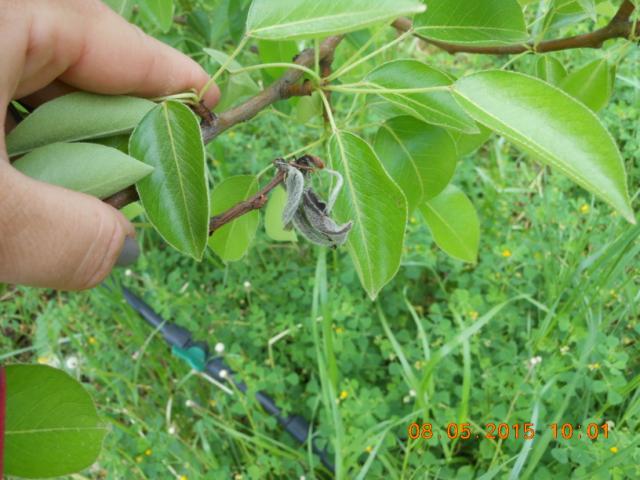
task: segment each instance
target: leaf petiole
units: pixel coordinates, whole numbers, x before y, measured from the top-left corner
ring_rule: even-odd
[[[215,83],[215,82],[229,66],[233,61],[237,57],[248,42],[250,37],[245,35],[240,42],[236,48],[232,53],[226,60],[211,77],[205,85],[200,91],[197,98],[197,102],[201,101],[205,94]]]
[[[372,83],[362,82],[342,85],[330,85],[323,87],[323,90],[357,94],[400,94],[423,93],[442,91],[451,91],[452,87],[448,85],[442,86],[390,89]],[[364,87],[360,87],[361,84]]]
[[[279,62],[275,63],[268,63],[249,66],[238,69],[233,70],[229,69],[227,71],[232,75],[256,70],[260,70],[270,68],[287,68],[300,70],[306,73],[316,80],[318,83],[321,81],[321,77],[317,73],[311,69],[301,65],[294,63]]]
[[[373,52],[348,65],[342,67],[337,70],[327,78],[327,81],[331,81],[348,72],[352,70],[361,64],[365,62],[404,40],[405,38],[414,34],[414,29],[408,29],[408,30],[391,42],[384,45]]]

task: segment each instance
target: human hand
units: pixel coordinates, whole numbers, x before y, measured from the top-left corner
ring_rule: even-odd
[[[205,86],[209,76],[198,64],[181,53],[146,35],[136,27],[128,23],[97,0],[0,0],[0,44],[4,45],[3,59],[0,63],[0,125],[10,126],[6,113],[10,100],[26,98],[26,103],[33,106],[75,89],[105,94],[127,94],[146,97],[162,96]],[[134,239],[134,228],[119,211],[95,198],[28,178],[10,166],[5,146],[4,131],[0,131],[0,282],[13,283],[67,290],[80,290],[95,286],[108,275],[121,254],[126,238]],[[218,102],[219,91],[214,85],[203,98],[209,108]],[[136,249],[135,240],[128,240],[126,250]]]

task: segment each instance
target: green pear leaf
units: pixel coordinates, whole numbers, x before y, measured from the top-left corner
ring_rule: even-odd
[[[242,65],[233,59],[225,70],[230,74],[220,86],[221,94],[221,98],[215,109],[216,112],[222,112],[232,107],[236,104],[253,96],[259,92],[260,88],[247,72],[243,72],[235,74],[232,72],[242,69]],[[206,48],[203,50],[213,59],[213,63],[220,66],[226,63],[229,57],[226,53],[214,49]]]
[[[503,136],[535,159],[557,169],[578,184],[608,203],[622,214],[629,222],[636,223],[628,192],[625,167],[619,150],[610,134],[591,110],[563,91],[539,79],[518,73],[499,70],[476,73],[458,80],[454,86],[455,95],[462,106],[479,122]]]
[[[371,298],[375,299],[380,290],[394,277],[400,267],[406,223],[408,215],[406,199],[400,188],[389,176],[370,145],[361,138],[349,132],[337,132],[331,137],[329,146],[331,165],[343,175],[344,185],[333,210],[338,223],[353,221],[353,227],[347,238],[346,244],[350,255],[363,286]]]
[[[265,211],[265,231],[268,236],[275,241],[284,242],[293,242],[297,241],[297,236],[294,230],[285,230],[284,225],[282,220],[282,216],[287,199],[287,194],[283,187],[278,187],[271,192]]]
[[[559,85],[562,89],[594,111],[599,111],[607,105],[613,92],[615,75],[615,66],[611,64],[605,59],[599,59],[593,61],[570,73],[565,77]]]
[[[477,133],[478,129],[474,121],[458,104],[453,97],[450,91],[433,91],[414,93],[405,93],[401,90],[450,86],[453,81],[449,75],[443,72],[416,60],[403,59],[388,62],[378,67],[368,74],[365,80],[369,86],[379,91],[379,95],[405,113],[427,123],[468,133]]]
[[[27,478],[37,478],[65,476],[87,468],[95,462],[101,449],[108,428],[100,421],[92,399],[80,384],[64,372],[45,365],[11,365],[5,367],[6,381],[6,414],[4,456],[6,475]]]
[[[378,131],[375,139],[374,148],[386,170],[403,191],[407,199],[410,214],[420,203],[437,195],[447,186],[455,171],[457,160],[457,150],[453,140],[446,130],[429,125],[410,116],[403,116],[391,119],[384,123]]]
[[[478,124],[479,133],[469,134],[457,131],[449,131],[450,134],[456,145],[458,156],[461,157],[472,154],[486,143],[492,135],[492,131],[481,124]]]
[[[13,163],[14,167],[26,175],[41,181],[98,197],[102,199],[108,197],[137,182],[148,175],[153,171],[153,167],[141,162],[130,156],[114,148],[92,143],[56,143],[41,147],[33,150]]]
[[[475,208],[465,194],[453,185],[449,185],[442,193],[421,206],[421,211],[436,243],[445,253],[452,257],[466,262],[475,263],[477,259],[480,235],[480,225]]]
[[[417,32],[431,39],[444,42],[473,45],[475,44],[491,46],[526,42],[528,38],[527,30],[523,12],[517,0],[428,0],[428,10],[416,18],[415,25]]]
[[[130,139],[129,150],[131,155],[154,168],[153,173],[136,184],[140,200],[146,211],[148,219],[164,239],[176,249],[198,260],[202,259],[208,236],[209,210],[209,196],[207,178],[205,171],[205,154],[198,117],[186,106],[176,101],[167,101],[162,103],[149,112],[134,131]]]
[[[320,2],[316,0],[253,0],[247,16],[246,29],[247,35],[252,37],[271,40],[288,40],[316,38],[359,30],[375,24],[389,22],[398,17],[416,14],[425,11],[425,5],[416,0],[378,0],[374,2],[367,0],[327,0]]]
[[[546,54],[540,56],[536,64],[536,76],[550,84],[558,86],[564,80],[567,75],[567,72],[563,64],[555,57],[550,54]]]
[[[141,16],[146,20],[154,25],[163,32],[168,32],[173,24],[174,8],[174,0],[138,0]]]
[[[244,257],[256,233],[259,223],[260,215],[258,210],[254,210],[224,225],[213,233],[207,242],[209,246],[223,261],[238,261]],[[247,175],[240,175],[227,178],[218,184],[213,190],[211,198],[211,216],[219,215],[240,202],[249,198],[257,193],[259,186],[258,177]]]
[[[124,96],[109,96],[80,92],[75,92],[52,100],[40,106],[10,132],[6,138],[6,146],[10,157],[25,153],[35,148],[57,142],[71,142],[116,135],[130,132],[155,105],[152,101],[139,98]]]

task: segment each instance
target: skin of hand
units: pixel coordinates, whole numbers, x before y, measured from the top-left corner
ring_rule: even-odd
[[[126,94],[144,97],[156,97],[204,87],[210,77],[197,63],[176,50],[148,36],[112,11],[98,0],[0,0],[0,44],[3,50],[0,65],[0,125],[8,125],[7,108],[11,100],[22,99],[32,106],[71,90],[82,90],[104,94]],[[3,129],[0,133],[0,282],[68,290],[83,290],[97,285],[110,273],[123,248],[126,237],[135,237],[134,228],[119,211],[93,197],[30,179],[11,167],[5,147],[5,133]],[[219,100],[219,89],[214,85],[204,97],[205,104],[211,109]]]

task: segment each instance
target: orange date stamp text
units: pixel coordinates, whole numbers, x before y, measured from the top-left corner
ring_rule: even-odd
[[[544,428],[536,430],[534,423],[485,423],[483,430],[474,429],[470,423],[449,423],[441,429],[436,428],[430,423],[420,423],[414,422],[408,426],[408,438],[412,440],[448,439],[453,440],[487,439],[492,440],[533,440],[536,435],[545,432]],[[596,440],[601,437],[606,439],[609,435],[609,427],[607,423],[600,424],[590,423],[585,425],[566,423],[553,423],[547,426],[554,440],[562,439],[569,440],[574,438],[579,439],[585,437],[591,440]]]

